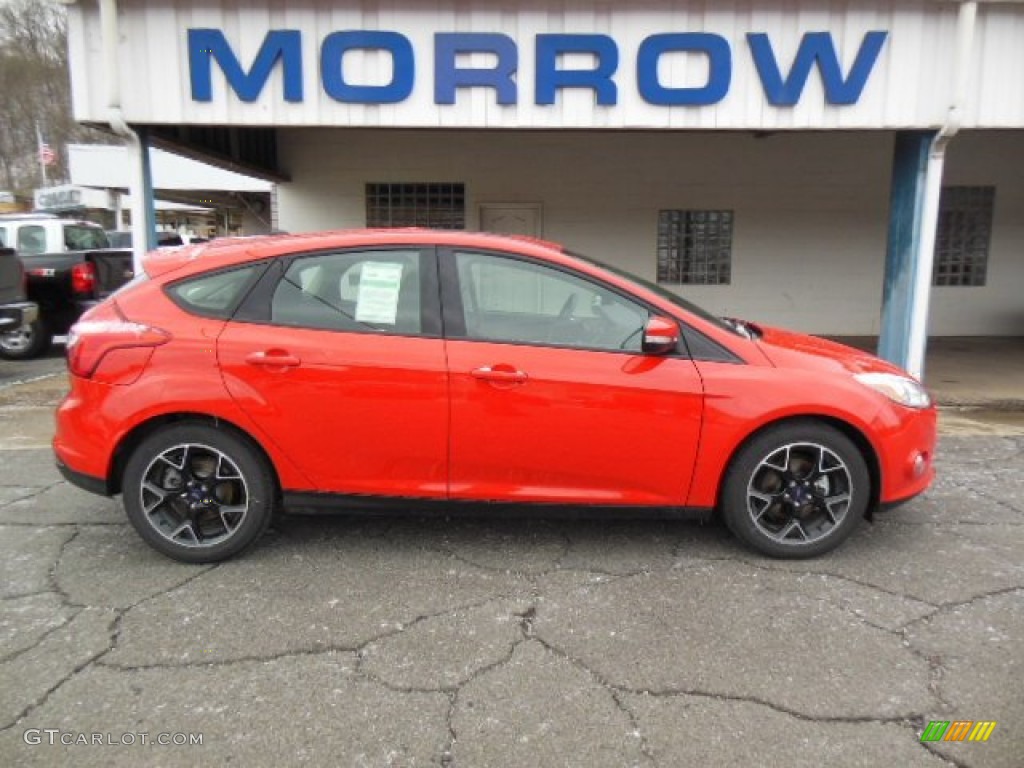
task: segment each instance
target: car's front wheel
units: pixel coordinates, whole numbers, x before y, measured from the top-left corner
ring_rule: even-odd
[[[165,427],[144,440],[129,457],[123,477],[123,499],[128,518],[143,539],[154,548],[173,559],[193,563],[215,562],[229,558],[252,544],[265,531],[273,513],[275,485],[265,459],[243,438],[219,428],[195,423]]]
[[[813,557],[832,550],[849,537],[863,517],[870,499],[870,478],[864,457],[854,443],[843,433],[823,423],[803,419],[772,427],[757,435],[738,452],[727,473],[722,496],[722,514],[727,525],[735,535],[759,553],[774,557],[789,558]]]

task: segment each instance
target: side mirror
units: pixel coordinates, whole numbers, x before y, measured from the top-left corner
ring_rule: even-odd
[[[655,355],[664,354],[674,351],[677,347],[680,334],[678,324],[672,319],[661,316],[651,316],[644,327],[642,343],[642,353]]]

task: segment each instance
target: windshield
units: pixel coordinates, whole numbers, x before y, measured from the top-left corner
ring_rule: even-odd
[[[643,287],[684,310],[722,329],[741,336],[747,335],[737,330],[734,325],[719,317],[712,314],[659,284],[645,279],[617,267],[587,256],[574,252],[567,251],[568,254],[613,273],[639,286]]]

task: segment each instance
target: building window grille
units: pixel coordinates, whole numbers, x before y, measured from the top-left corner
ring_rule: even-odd
[[[659,212],[657,250],[657,279],[659,283],[674,284],[729,284],[731,280],[731,255],[734,212],[725,210],[663,210]]]
[[[460,230],[465,229],[465,185],[461,183],[367,183],[366,188],[366,214],[367,226],[372,228],[415,227]]]
[[[934,256],[933,284],[940,286],[985,286],[993,215],[995,188],[990,186],[951,186],[942,188]]]

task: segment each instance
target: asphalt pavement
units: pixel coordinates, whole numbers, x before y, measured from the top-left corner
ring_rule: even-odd
[[[21,368],[0,368],[0,766],[137,766],[142,765],[521,766],[1020,766],[1024,743],[1024,421],[1018,413],[943,413],[937,482],[928,494],[861,527],[837,553],[807,562],[772,561],[751,555],[718,526],[663,522],[454,520],[425,518],[367,519],[352,517],[285,519],[242,558],[211,567],[176,564],[146,547],[128,526],[119,503],[70,488],[55,472],[48,447],[54,404],[65,388],[59,356]],[[930,721],[996,722],[986,742],[921,742]]]

